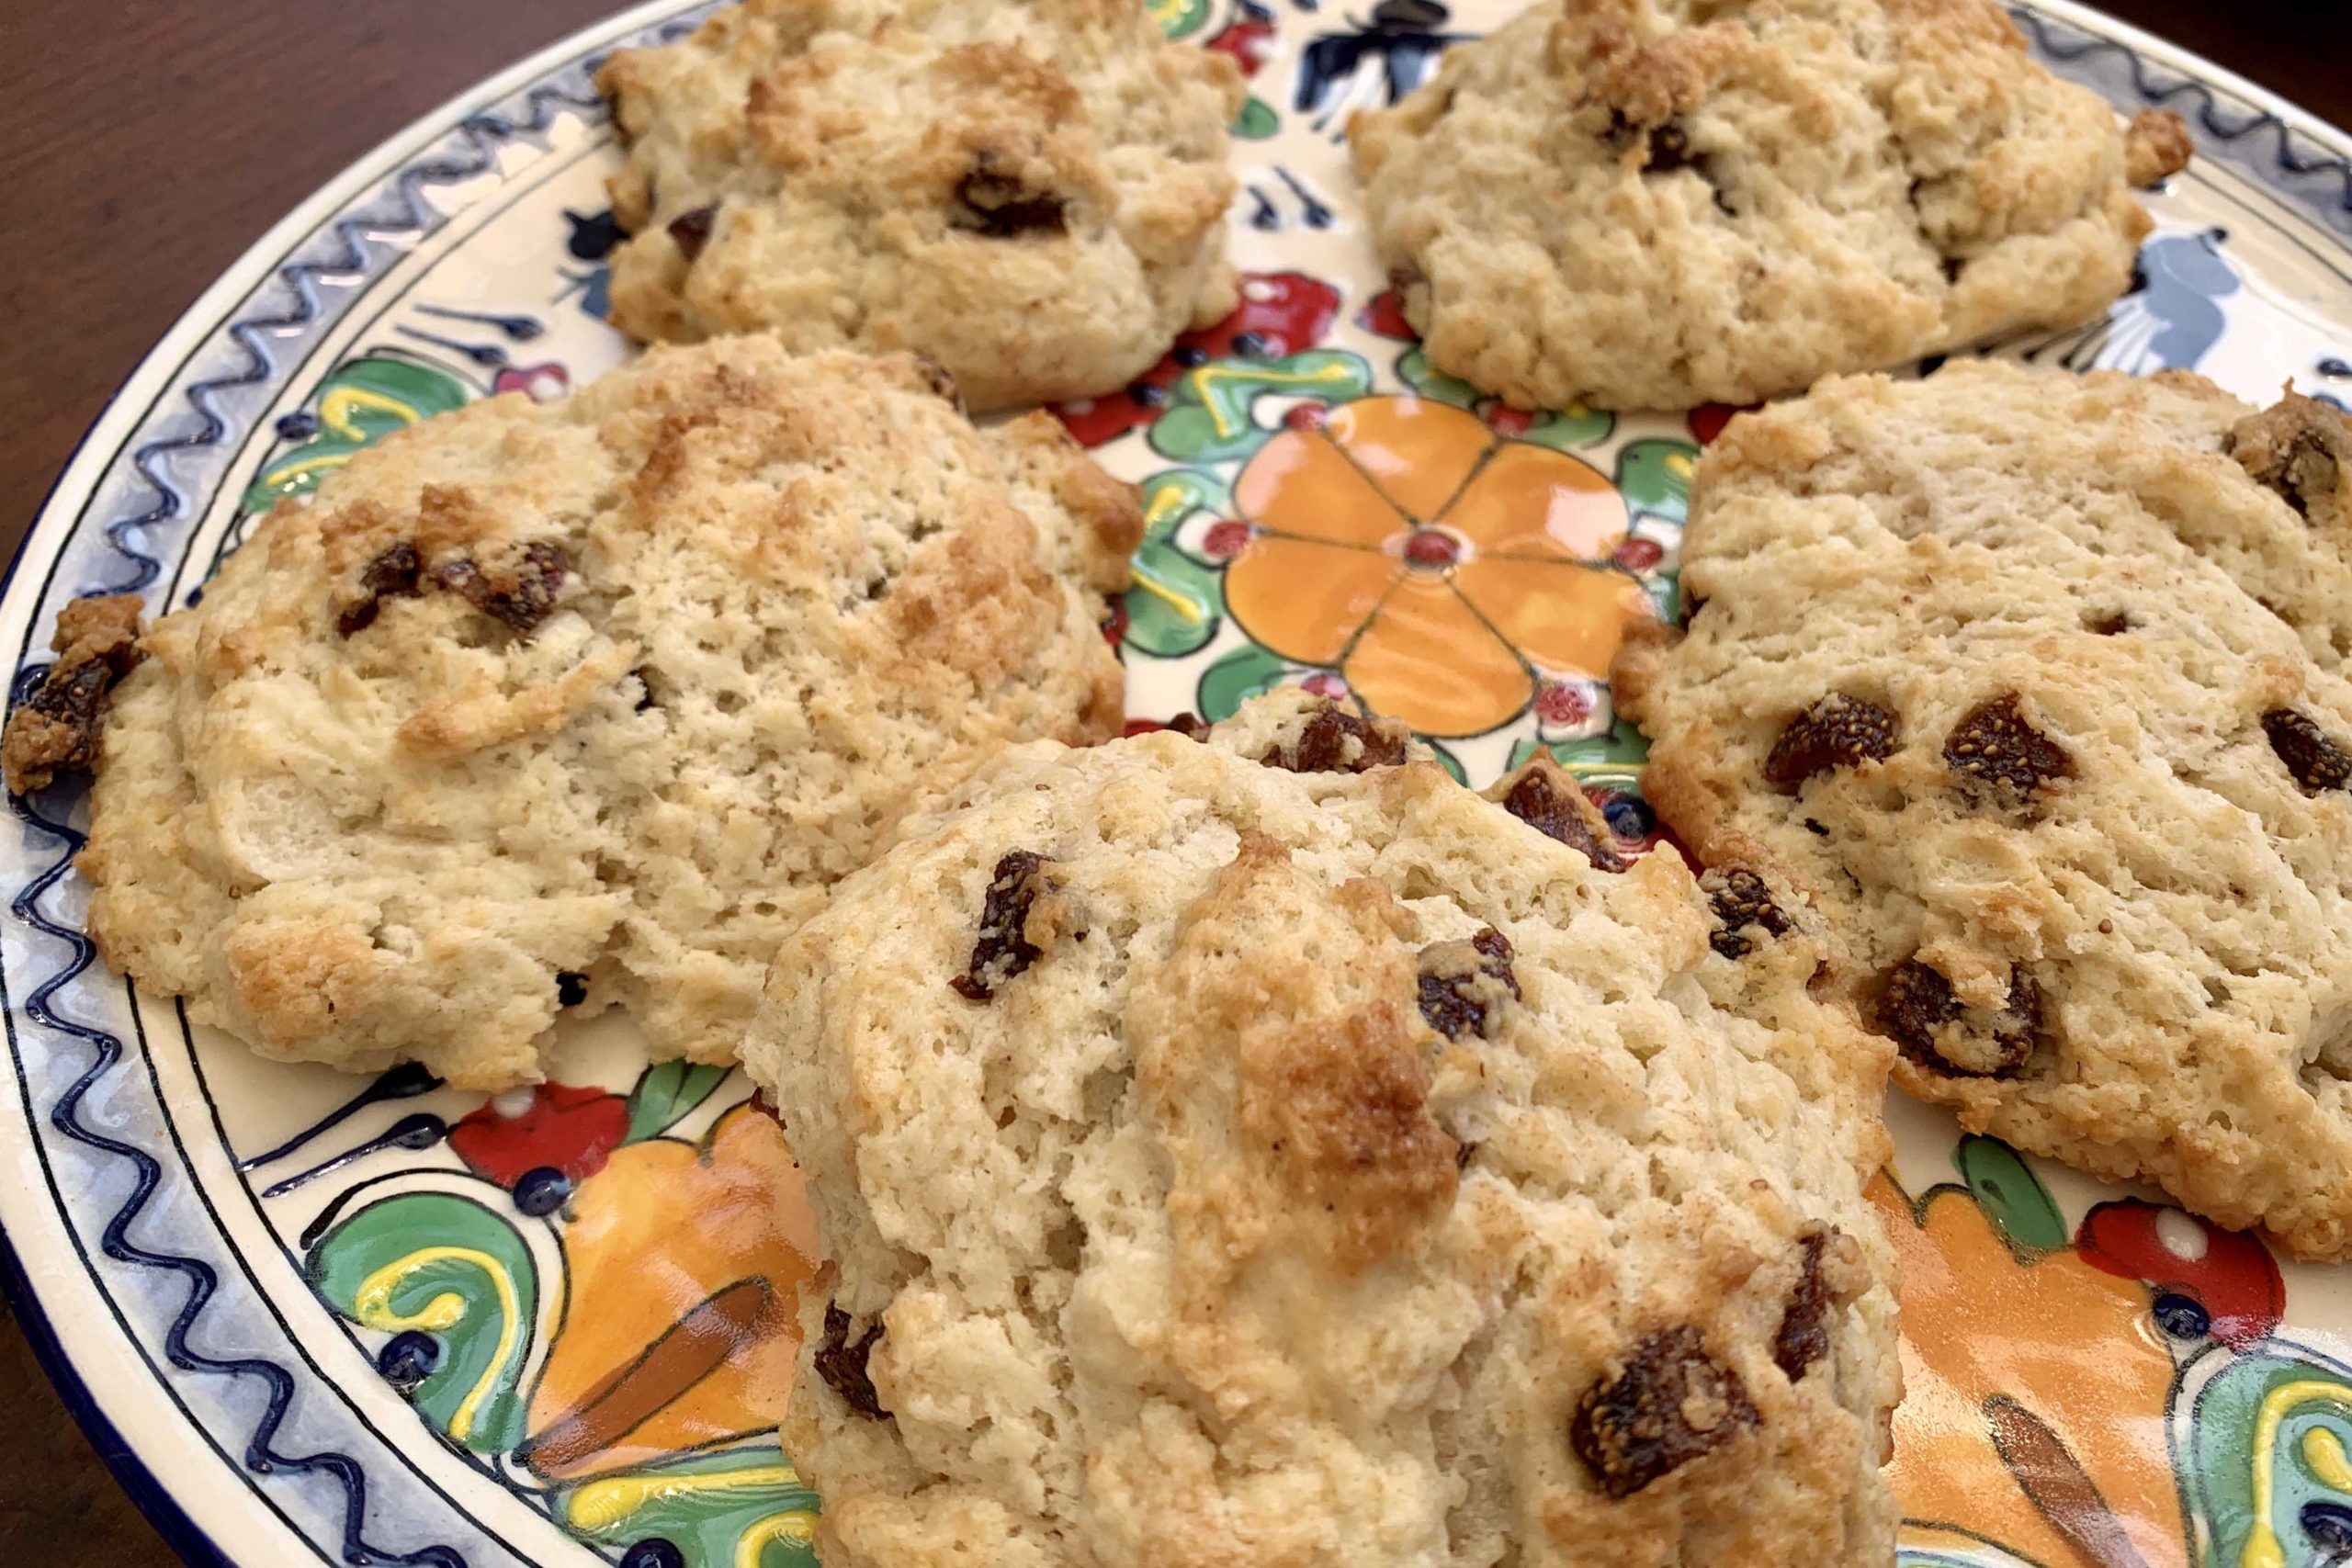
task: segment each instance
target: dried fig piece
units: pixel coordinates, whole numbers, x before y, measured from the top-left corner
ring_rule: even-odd
[[[1990,787],[2011,801],[2018,801],[2075,772],[2072,757],[2064,747],[2050,739],[2023,715],[2019,693],[2003,693],[1973,707],[1955,725],[1942,750],[1947,763],[1963,777]]]
[[[713,231],[718,211],[717,205],[707,205],[680,214],[666,226],[666,231],[688,263],[695,262],[705,249]]]
[[[560,587],[571,568],[562,547],[550,540],[534,540],[524,546],[514,567],[487,572],[470,558],[460,558],[436,569],[433,578],[441,587],[458,593],[477,609],[526,636],[553,613]]]
[[[878,1322],[854,1342],[848,1337],[852,1321],[847,1314],[830,1302],[825,1310],[823,1337],[813,1355],[813,1364],[821,1380],[854,1412],[870,1419],[886,1419],[890,1414],[882,1405],[869,1372],[869,1359],[873,1348],[883,1337],[885,1329]]]
[[[965,974],[950,980],[955,990],[971,1001],[988,1001],[998,987],[1029,968],[1043,950],[1028,940],[1025,929],[1039,895],[1048,888],[1043,871],[1052,859],[1034,852],[1015,850],[999,859],[985,896],[979,931]]]
[[[977,222],[980,231],[989,237],[1008,238],[1036,232],[1062,233],[1067,231],[1067,200],[1055,192],[1035,188],[1017,175],[1004,168],[1001,161],[991,149],[982,148],[976,154],[971,168],[956,182],[955,197]]]
[[[1834,1295],[1821,1269],[1821,1259],[1829,1243],[1840,1235],[1834,1227],[1821,1227],[1800,1238],[1800,1274],[1785,1305],[1774,1342],[1774,1362],[1792,1382],[1829,1349],[1826,1319],[1834,1303]]]
[[[1916,958],[1897,965],[1886,977],[1878,1010],[1879,1028],[1896,1042],[1905,1057],[1939,1073],[1961,1077],[2010,1077],[2025,1065],[2042,1031],[2042,1000],[2038,984],[2022,964],[2013,964],[2006,1005],[1991,1017],[1972,1020],[1946,976]]]
[[[1597,869],[1615,874],[1626,870],[1626,863],[1614,845],[1606,821],[1568,776],[1539,759],[1500,783],[1489,795],[1512,815],[1548,836],[1582,852]]]
[[[1834,692],[1821,698],[1789,721],[1766,759],[1763,771],[1768,783],[1792,793],[1814,776],[1868,761],[1884,760],[1896,748],[1897,720],[1890,710],[1871,701]]]
[[[1758,1419],[1754,1405],[1736,1373],[1712,1359],[1697,1328],[1681,1325],[1651,1333],[1636,1348],[1620,1372],[1595,1384],[1580,1397],[1568,1423],[1568,1443],[1609,1498],[1621,1499],[1634,1495],[1673,1471],[1724,1444]]]
[[[48,786],[59,773],[87,772],[96,763],[107,697],[116,681],[134,668],[142,657],[137,643],[142,603],[136,594],[80,597],[61,607],[51,645],[61,655],[46,672],[42,684],[11,712],[0,741],[0,766],[10,792],[21,795]]]
[[[2240,420],[2225,437],[2224,449],[2250,476],[2274,491],[2308,522],[2317,525],[2352,521],[2352,422],[2334,407],[2290,390],[2278,404]]]
[[[1754,942],[1745,932],[1749,927],[1759,928],[1773,938],[1788,934],[1795,927],[1788,915],[1776,903],[1766,882],[1753,871],[1737,867],[1709,873],[1703,881],[1719,928],[1711,934],[1710,942],[1714,951],[1726,958],[1738,959],[1753,950]]]
[[[1512,966],[1513,951],[1507,938],[1488,926],[1465,942],[1440,942],[1423,950],[1419,960],[1418,999],[1423,1016],[1432,1029],[1454,1041],[1473,1034],[1491,1036],[1490,1022],[1501,1001],[1519,998],[1521,992]]]
[[[2324,790],[2352,788],[2352,752],[2332,740],[2309,716],[2293,709],[2279,708],[2264,714],[2261,722],[2271,746],[2298,785],[2307,794],[2316,795]]]
[[[385,597],[414,597],[421,594],[422,558],[413,543],[400,539],[386,547],[361,570],[360,586],[361,597],[338,613],[336,624],[337,636],[346,639],[375,623]]]
[[[1407,760],[1406,730],[1392,723],[1373,721],[1332,705],[1318,709],[1301,729],[1296,739],[1259,759],[1264,765],[1295,773],[1363,773],[1376,767],[1398,765]]]

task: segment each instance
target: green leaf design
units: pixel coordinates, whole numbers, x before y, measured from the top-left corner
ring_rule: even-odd
[[[1456,783],[1467,786],[1468,781],[1466,771],[1462,763],[1449,750],[1434,741],[1424,739],[1424,744],[1428,745],[1435,759],[1449,773]]]
[[[1166,37],[1176,39],[1187,37],[1200,28],[1207,19],[1211,11],[1210,0],[1146,0],[1148,11]]]
[[[1297,397],[1334,405],[1364,396],[1371,383],[1370,367],[1360,355],[1341,350],[1312,349],[1270,361],[1222,357],[1186,372],[1176,380],[1170,407],[1149,428],[1149,444],[1162,455],[1188,461],[1217,462],[1249,455],[1269,439],[1274,431],[1256,422],[1257,401],[1268,396]]]
[[[669,1061],[654,1064],[642,1074],[628,1096],[626,1143],[633,1143],[656,1135],[683,1119],[709,1097],[728,1075],[729,1069],[722,1066]]]
[[[1229,500],[1227,486],[1211,473],[1179,468],[1152,476],[1142,486],[1146,539],[1133,561],[1135,582],[1124,598],[1128,622],[1125,643],[1144,653],[1160,657],[1181,657],[1201,649],[1216,636],[1224,613],[1221,570],[1182,548],[1177,541],[1180,531],[1194,517],[1224,512]]]
[[[240,505],[246,512],[266,511],[282,498],[311,491],[325,475],[392,432],[463,405],[469,396],[464,384],[438,367],[405,359],[371,355],[345,363],[322,381],[310,407],[320,426],[317,434],[267,463],[243,494]]]
[[[1581,774],[1600,767],[1635,769],[1645,763],[1648,746],[1646,739],[1629,719],[1618,716],[1608,732],[1550,744],[1548,748],[1557,762]],[[1515,754],[1513,766],[1525,758]],[[1532,755],[1532,744],[1527,754]]]
[[[1571,410],[1545,412],[1518,438],[1562,450],[1594,445],[1606,439],[1614,428],[1615,415],[1610,412],[1579,406]]]
[[[1692,443],[1667,438],[1645,438],[1628,443],[1619,455],[1615,481],[1629,508],[1635,513],[1657,515],[1679,525],[1685,520],[1693,468],[1701,450]]]
[[[2069,1244],[2069,1231],[2053,1200],[2022,1158],[2006,1144],[1990,1136],[1965,1135],[1955,1149],[1954,1160],[1968,1189],[1989,1221],[2019,1254],[2040,1254],[2062,1249]]]
[[[678,1547],[688,1568],[815,1568],[812,1542],[819,1498],[775,1447],[759,1446],[694,1457],[659,1466],[600,1476],[557,1491],[550,1496],[556,1519],[570,1534],[594,1544],[619,1549],[656,1536]]]
[[[537,1309],[537,1269],[527,1246],[509,1224],[479,1202],[447,1193],[412,1192],[370,1203],[321,1238],[310,1253],[306,1269],[313,1289],[335,1312],[361,1326],[390,1334],[421,1330],[439,1347],[438,1362],[410,1396],[430,1425],[463,1447],[480,1452],[507,1452],[524,1435],[526,1406],[517,1386],[532,1341]]]
[[[1251,140],[1264,140],[1274,136],[1279,129],[1279,118],[1275,110],[1261,99],[1253,95],[1250,96],[1230,128],[1230,132],[1236,139]]]
[[[1125,641],[1130,647],[1157,657],[1179,657],[1197,651],[1216,637],[1224,611],[1220,574],[1195,562],[1169,541],[1148,541],[1137,552],[1132,562],[1134,583],[1124,596],[1128,623]]]
[[[1198,693],[1199,712],[1205,720],[1216,722],[1230,716],[1250,698],[1280,684],[1289,667],[1283,660],[1254,643],[1238,648],[1215,661],[1202,676]]]
[[[1465,409],[1473,408],[1480,400],[1481,394],[1467,382],[1433,368],[1429,363],[1422,348],[1417,344],[1405,350],[1396,362],[1396,370],[1400,380],[1419,395]]]
[[[2258,1562],[2299,1564],[2336,1562],[2333,1541],[2316,1539],[2301,1521],[2305,1505],[2317,1502],[2342,1506],[2348,1499],[2332,1463],[2314,1468],[2314,1454],[2335,1461],[2352,1442],[2352,1372],[2306,1351],[2299,1356],[2262,1353],[2230,1358],[2199,1390],[2182,1389],[2180,1397],[2193,1399],[2196,1419],[2188,1428],[2188,1451],[2177,1460],[2193,1523],[2211,1531],[2211,1552],[2199,1560],[2213,1568],[2251,1568]],[[2265,1518],[2256,1507],[2255,1477],[2267,1472],[2270,1509]],[[2278,1553],[2266,1558],[2252,1550],[2257,1540]],[[2266,1405],[2276,1423],[2263,1444]]]

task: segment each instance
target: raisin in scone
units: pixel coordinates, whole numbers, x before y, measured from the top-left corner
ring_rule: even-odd
[[[1360,114],[1350,132],[1369,220],[1432,365],[1521,406],[1688,407],[1710,400],[1741,404],[1803,389],[1827,373],[1879,368],[2024,328],[2067,325],[2094,316],[2125,289],[2147,218],[2125,187],[2185,164],[2188,146],[2177,117],[2153,112],[2125,130],[2096,95],[2048,74],[1995,0],[1545,0],[1482,41],[1449,51],[1432,80],[1392,108]]]
[[[717,15],[680,44],[618,51],[598,73],[628,157],[610,187],[616,220],[633,236],[613,256],[611,319],[638,338],[680,341],[769,329],[800,350],[847,344],[922,352],[949,367],[976,409],[993,409],[1096,394],[1122,387],[1158,360],[1177,333],[1223,317],[1237,302],[1235,274],[1224,256],[1227,126],[1245,96],[1235,62],[1225,54],[1167,42],[1145,6],[1123,0],[754,0]]]
[[[1731,423],[1699,468],[1681,578],[1694,609],[1684,636],[1661,627],[1620,657],[1616,694],[1653,739],[1645,790],[1709,864],[1759,851],[1795,877],[1850,953],[1839,983],[1901,1050],[1897,1079],[1914,1093],[1955,1106],[1964,1124],[2111,1179],[2145,1178],[2223,1225],[2267,1225],[2297,1254],[2352,1257],[2352,432],[2338,411],[2295,395],[2259,413],[2192,374],[2071,376],[1990,363],[1953,363],[1921,383],[1853,377]]]
[[[1120,728],[1123,682],[1097,624],[1140,528],[1132,490],[1097,469],[1046,414],[977,432],[934,370],[909,356],[789,355],[772,339],[750,338],[651,355],[553,406],[496,397],[397,434],[261,522],[191,607],[156,621],[107,708],[84,872],[91,886],[89,930],[111,964],[269,1055],[368,1070],[408,1058],[469,1088],[530,1080],[563,991],[629,1006],[659,1054],[726,1060],[755,1011],[763,967],[785,933],[863,858],[912,784],[1011,739],[1098,739]]]
[[[1593,858],[1600,817],[1548,761],[1481,799],[1391,731],[1291,693],[1273,695],[1198,740],[1163,732],[1085,750],[1020,747],[919,819],[783,947],[745,1065],[770,1093],[806,1171],[833,1273],[802,1306],[807,1340],[785,1422],[786,1447],[825,1498],[818,1546],[831,1568],[1221,1568],[1242,1562],[1419,1568],[1886,1563],[1893,1515],[1881,1471],[1896,1380],[1891,1251],[1860,1185],[1886,1152],[1879,1102],[1889,1052],[1806,991],[1822,950],[1784,887],[1702,888],[1675,856]]]

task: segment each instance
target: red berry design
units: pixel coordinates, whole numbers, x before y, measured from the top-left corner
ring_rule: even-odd
[[[1376,295],[1358,314],[1357,322],[1365,330],[1386,338],[1407,342],[1415,341],[1417,336],[1404,314],[1398,291],[1392,288]]]
[[[1251,536],[1248,524],[1226,519],[1214,524],[1206,530],[1202,546],[1204,553],[1213,559],[1220,561],[1228,560],[1238,554]]]
[[[512,1186],[529,1171],[550,1168],[577,1182],[599,1171],[628,1134],[628,1108],[624,1098],[594,1088],[579,1088],[550,1082],[532,1087],[527,1106],[514,1115],[502,1114],[494,1102],[485,1104],[459,1120],[447,1135],[448,1145],[473,1169],[503,1186]]]
[[[1460,546],[1456,539],[1444,532],[1427,528],[1417,530],[1408,536],[1403,548],[1404,558],[1411,565],[1429,570],[1441,570],[1453,565],[1460,556]]]
[[[1523,436],[1532,426],[1539,416],[1533,412],[1498,403],[1486,412],[1486,421],[1490,427],[1502,435],[1514,438]]]
[[[1334,699],[1344,698],[1348,693],[1344,682],[1335,675],[1325,673],[1317,673],[1305,678],[1299,683],[1302,688],[1316,694]]]
[[[1287,412],[1283,418],[1283,426],[1295,431],[1310,432],[1322,429],[1329,420],[1329,410],[1326,405],[1312,402],[1299,404]]]
[[[1612,558],[1618,564],[1634,572],[1645,572],[1656,568],[1663,558],[1663,547],[1653,539],[1630,536],[1617,546]]]
[[[1580,724],[1589,718],[1593,709],[1592,698],[1582,687],[1558,682],[1546,682],[1539,692],[1535,704],[1538,718],[1546,724],[1570,726]]]

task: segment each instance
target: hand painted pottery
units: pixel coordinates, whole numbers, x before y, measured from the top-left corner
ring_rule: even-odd
[[[484,1101],[405,1070],[369,1082],[259,1061],[96,966],[71,866],[82,803],[63,787],[20,802],[0,860],[15,917],[0,928],[10,1077],[0,1100],[8,1290],[69,1398],[176,1548],[198,1562],[787,1568],[808,1563],[816,1500],[770,1432],[815,1241],[781,1134],[736,1074],[647,1063],[625,1020],[567,1027],[553,1083]],[[1189,710],[1216,718],[1270,684],[1301,683],[1407,720],[1476,784],[1543,749],[1584,779],[1630,852],[1659,842],[1639,792],[1643,744],[1614,715],[1605,671],[1625,624],[1676,610],[1675,565],[1693,461],[1730,410],[1665,420],[1580,407],[1529,415],[1491,403],[1426,365],[1362,235],[1340,138],[1350,111],[1410,89],[1448,45],[1496,24],[1516,0],[1380,0],[1363,14],[1306,0],[1148,0],[1170,35],[1236,57],[1253,92],[1235,128],[1243,304],[1120,393],[1058,411],[1103,461],[1143,485],[1149,532],[1110,633],[1125,649],[1136,728]],[[1896,1102],[1897,1158],[1873,1189],[1903,1255],[1905,1397],[1895,1433],[1904,1562],[1918,1568],[2275,1568],[2341,1561],[2352,1541],[2352,1274],[2296,1266],[2143,1195],[2101,1188]],[[602,320],[613,228],[603,183],[618,160],[588,75],[616,44],[678,34],[707,8],[659,3],[551,49],[391,141],[267,234],[175,327],[89,434],[12,571],[0,617],[20,690],[39,676],[57,606],[79,592],[137,590],[155,610],[189,602],[257,515],[391,431],[493,391],[557,397],[627,352]],[[2128,111],[2158,103],[2188,116],[2199,159],[2159,194],[2136,288],[2101,322],[2002,350],[2075,367],[2195,367],[2245,397],[2352,395],[2352,141],[2214,69],[2078,6],[2043,0],[2015,13],[2040,56]]]

